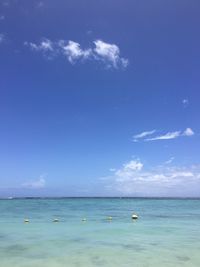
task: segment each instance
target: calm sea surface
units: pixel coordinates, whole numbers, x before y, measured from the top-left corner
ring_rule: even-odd
[[[67,266],[78,267],[103,266],[107,267],[118,266],[157,267],[173,267],[180,266],[187,267],[200,267],[200,200],[182,199],[151,199],[81,198],[69,199],[26,199],[0,200],[0,267],[62,267]],[[138,221],[131,221],[131,215],[135,211],[139,216]],[[56,217],[60,220],[57,224],[51,221]],[[107,220],[108,215],[113,217],[112,221]],[[29,219],[30,223],[24,223],[25,218]],[[86,218],[88,220],[83,223],[82,218]]]

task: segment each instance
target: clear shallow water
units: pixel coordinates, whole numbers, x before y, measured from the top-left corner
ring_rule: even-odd
[[[72,199],[34,199],[0,200],[0,266],[5,267],[72,267],[108,266],[165,267],[183,266],[187,267],[200,267],[200,200],[144,199],[102,199],[88,198]],[[131,221],[131,215],[134,211],[141,217],[136,221]],[[60,218],[60,223],[52,223],[53,218]],[[24,218],[30,218],[30,223],[24,223]],[[107,215],[114,219],[110,222],[106,220]],[[87,218],[87,222],[82,222],[81,218]]]

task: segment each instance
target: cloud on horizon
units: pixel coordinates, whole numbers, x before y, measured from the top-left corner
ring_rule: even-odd
[[[121,68],[125,69],[129,63],[128,59],[124,58],[120,56],[120,50],[118,46],[114,44],[107,43],[99,39],[94,41],[92,46],[86,49],[82,48],[80,43],[69,40],[70,41],[63,40],[59,40],[54,42],[44,37],[38,44],[31,42],[24,42],[24,45],[28,47],[33,51],[40,52],[49,59],[51,59],[59,55],[66,57],[71,64],[75,64],[79,62],[94,61],[103,63],[106,68],[120,69]]]
[[[122,165],[122,167],[116,170],[112,175],[107,177],[101,178],[106,183],[106,187],[111,190],[115,190],[125,195],[132,195],[136,194],[145,195],[153,195],[166,192],[170,193],[170,191],[177,192],[183,189],[183,190],[187,191],[187,187],[194,186],[194,184],[197,188],[200,184],[200,165],[195,165],[187,167],[172,166],[168,166],[162,165],[152,168],[145,168],[143,163],[138,159],[132,160]],[[172,157],[168,163],[171,163],[173,159]]]

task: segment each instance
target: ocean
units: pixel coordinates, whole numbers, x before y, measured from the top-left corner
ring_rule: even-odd
[[[128,198],[61,198],[59,199],[22,199],[0,200],[0,267],[84,267],[101,266],[110,267],[114,266],[141,267],[200,267],[200,199],[172,199]],[[138,220],[130,219],[133,212],[139,216]],[[25,223],[23,219],[28,219],[30,223]],[[57,218],[60,222],[52,222]],[[112,220],[107,218],[111,216]]]

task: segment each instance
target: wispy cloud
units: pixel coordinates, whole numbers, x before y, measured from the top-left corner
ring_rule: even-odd
[[[120,56],[120,51],[119,47],[115,44],[111,44],[100,40],[96,40],[92,43],[90,47],[86,48],[82,48],[80,43],[70,40],[68,41],[64,40],[52,41],[44,37],[38,44],[31,42],[24,42],[24,45],[27,46],[32,50],[37,52],[41,52],[49,58],[53,58],[55,56],[65,56],[72,65],[79,62],[85,62],[89,60],[92,61],[102,62],[106,68],[115,68],[113,69],[126,68],[128,65],[128,59],[124,58]]]
[[[53,42],[46,38],[43,38],[40,43],[36,44],[37,43],[29,42],[26,41],[25,40],[24,45],[29,47],[31,50],[35,51],[48,52],[52,52],[54,51]]]
[[[177,131],[173,132],[169,132],[163,135],[157,136],[152,138],[148,138],[144,140],[146,141],[150,141],[161,140],[165,140],[174,139],[180,136],[181,134],[181,132],[180,131]]]
[[[149,131],[145,131],[139,134],[137,134],[133,136],[133,140],[134,142],[138,142],[140,140],[145,141],[149,141],[166,140],[175,139],[182,136],[190,137],[190,136],[194,135],[194,131],[190,128],[189,127],[182,131],[178,131],[168,132],[161,135],[157,135],[149,138],[146,138],[147,136],[152,135],[157,131],[155,130]]]
[[[46,38],[43,38],[39,44],[37,44],[30,42],[24,42],[24,45],[28,47],[33,51],[37,52],[41,52],[45,58],[49,59],[50,60],[54,58],[56,56],[57,52],[57,48],[56,48],[54,43],[50,40]]]
[[[190,136],[194,135],[194,131],[190,128],[186,128],[183,132],[179,131],[169,132],[163,135],[157,136],[152,138],[148,138],[144,140],[147,141],[165,140],[173,139],[183,136],[191,137]]]
[[[38,179],[29,181],[22,184],[22,186],[23,188],[36,189],[44,188],[46,185],[46,181],[45,176],[47,175],[41,175]]]
[[[0,19],[1,21],[5,19],[5,16],[4,15],[0,15]]]
[[[200,185],[200,166],[181,167],[173,166],[169,167],[164,165],[152,168],[145,168],[144,164],[139,160],[132,160],[127,163],[123,164],[121,168],[117,169],[112,175],[108,177],[104,177],[104,182],[107,183],[105,186],[110,188],[110,190],[115,190],[122,193],[122,194],[129,195],[136,193],[145,194],[147,195],[153,193],[153,194],[166,191],[167,190],[178,190],[183,187],[186,189],[188,185]],[[168,163],[172,162],[173,158],[172,157]]]
[[[157,130],[152,130],[150,131],[145,131],[140,133],[133,136],[133,141],[136,142],[139,140],[137,139],[141,139],[147,136],[154,134],[156,131]]]

